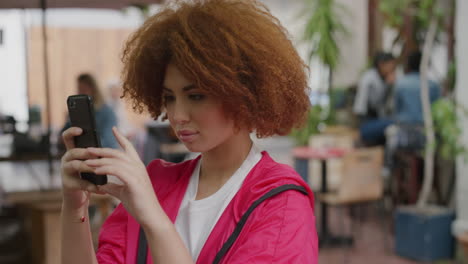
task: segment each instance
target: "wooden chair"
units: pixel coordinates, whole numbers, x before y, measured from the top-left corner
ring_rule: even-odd
[[[371,202],[379,202],[382,227],[384,231],[384,241],[387,241],[384,220],[384,185],[381,173],[383,167],[384,155],[384,151],[382,147],[372,147],[370,148],[357,148],[345,155],[343,159],[342,176],[340,184],[335,192],[324,193],[318,195],[318,200],[321,202],[331,206],[349,206],[360,205]],[[352,237],[342,237],[341,239],[346,242],[341,244],[350,245],[353,241]],[[387,248],[387,242],[384,242],[386,246]]]
[[[354,147],[355,138],[352,132],[345,130],[333,129],[335,130],[326,130],[328,132],[310,136],[308,146],[315,149],[326,148],[339,148],[348,151],[352,151]],[[342,158],[334,158],[326,161],[327,167],[327,182],[328,190],[337,190],[341,180],[343,169],[342,171],[343,163]],[[308,163],[308,182],[311,188],[316,192],[320,192],[322,187],[321,178],[316,176],[321,174],[321,160],[314,160],[310,159]]]
[[[341,181],[336,192],[332,193],[327,193],[319,195],[319,200],[330,205],[340,205],[374,201],[379,200],[383,198],[383,179],[381,175],[384,155],[383,148],[379,147],[373,147],[371,148],[359,148],[350,152],[343,158],[342,175]]]

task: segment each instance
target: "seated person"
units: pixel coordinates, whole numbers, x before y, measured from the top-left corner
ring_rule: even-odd
[[[406,67],[406,74],[397,80],[395,84],[394,111],[394,116],[395,122],[399,124],[420,125],[424,125],[423,114],[420,92],[421,83],[420,76],[420,71],[421,53],[418,51],[409,55]],[[429,79],[429,88],[430,102],[432,103],[440,97],[440,86],[435,82]]]
[[[417,51],[409,54],[406,65],[406,74],[397,80],[395,84],[394,109],[394,117],[395,125],[391,126],[386,130],[387,144],[387,149],[392,158],[397,149],[420,150],[424,147],[425,142],[424,129],[424,121],[420,90],[421,88],[420,72],[421,52]],[[435,82],[429,79],[429,94],[431,104],[440,97],[440,86]]]
[[[359,117],[361,140],[367,145],[377,145],[384,144],[385,140],[384,132],[386,127],[392,123],[390,116],[390,106],[392,91],[392,87],[395,77],[395,59],[390,53],[378,53],[374,58],[373,68],[366,71],[359,82],[353,108],[353,112]]]
[[[102,147],[113,148],[117,148],[118,146],[117,142],[112,132],[112,127],[117,125],[117,119],[116,115],[110,106],[105,103],[103,96],[98,87],[97,82],[91,74],[85,73],[78,76],[77,81],[77,93],[92,96],[94,105],[94,110],[96,122],[96,128],[100,137],[100,142]],[[67,121],[62,129],[62,132],[70,127],[70,122],[68,119]]]

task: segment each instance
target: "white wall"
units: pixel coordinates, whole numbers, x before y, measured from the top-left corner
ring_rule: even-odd
[[[122,10],[100,9],[81,9],[78,8],[74,9],[47,9],[47,25],[54,27],[67,27],[90,28],[134,28],[139,26],[143,20],[142,14],[136,8],[127,8]],[[42,12],[36,9],[26,10],[27,16],[28,24],[34,26],[40,26],[42,22]]]
[[[3,30],[3,43],[0,47],[0,113],[8,115],[12,115],[20,122],[18,129],[23,130],[27,129],[26,122],[28,118],[27,75],[26,59],[27,57],[27,46],[25,38],[27,29],[32,26],[40,26],[42,22],[42,13],[39,9],[23,10],[0,10],[0,29]],[[140,25],[144,19],[142,15],[136,8],[129,8],[124,10],[82,9],[53,9],[47,10],[47,21],[49,26],[54,27],[105,28],[134,28]],[[42,64],[37,67],[43,67]]]
[[[24,20],[21,12],[17,10],[0,11],[0,28],[3,32],[3,44],[0,45],[0,113],[7,115],[13,115],[17,121],[24,123],[28,119],[27,100],[26,77],[25,47]]]
[[[340,19],[347,30],[348,34],[339,38],[338,40],[340,52],[340,63],[334,74],[333,81],[335,87],[348,88],[349,86],[357,83],[363,71],[367,67],[368,25],[368,18],[367,14],[368,6],[368,0],[338,0],[337,3],[343,5],[345,10],[339,13]]]
[[[304,0],[263,0],[262,2],[268,7],[273,15],[279,19],[283,27],[287,29],[290,34],[290,37],[302,59],[307,63],[307,59],[308,45],[301,40],[306,21],[304,17],[300,17],[300,13],[304,8]],[[323,83],[326,83],[327,73],[323,66],[321,66],[318,60],[313,60],[310,64],[309,86],[310,86],[312,90],[316,90],[323,89]]]
[[[468,45],[468,36],[466,26],[468,23],[468,16],[465,15],[468,13],[468,1],[464,0],[457,0],[456,27],[456,37],[457,41],[456,46],[457,70],[456,90],[458,101],[466,107],[468,106],[468,74],[465,73],[468,71],[468,54],[465,49]],[[456,185],[457,199],[457,219],[452,227],[455,235],[468,230],[468,164],[461,159],[458,159],[457,170],[457,181]],[[460,119],[463,125],[462,128],[463,133],[462,142],[465,146],[468,146],[468,119],[460,114]]]

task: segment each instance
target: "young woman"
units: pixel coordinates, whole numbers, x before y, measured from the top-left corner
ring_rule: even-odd
[[[196,159],[177,164],[155,160],[145,168],[132,145],[114,128],[114,134],[122,149],[94,148],[82,149],[73,147],[73,137],[83,133],[79,128],[70,128],[62,134],[68,150],[62,160],[63,191],[62,226],[62,263],[317,263],[318,246],[313,209],[313,194],[297,173],[288,166],[277,163],[254,146],[250,137],[252,132],[261,137],[287,134],[292,128],[301,125],[309,108],[305,66],[295,50],[284,29],[261,3],[250,0],[204,0],[200,1],[180,1],[167,5],[157,14],[149,19],[129,40],[123,54],[123,79],[124,95],[132,100],[134,108],[140,112],[146,110],[156,118],[163,114],[168,119],[179,138],[190,151],[202,153]],[[89,192],[106,193],[116,197],[122,202],[102,226],[97,254],[93,249],[87,217]],[[79,172],[90,172],[117,176],[123,183],[95,186],[79,178]]]

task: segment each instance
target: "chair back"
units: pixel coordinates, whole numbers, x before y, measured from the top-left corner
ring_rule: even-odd
[[[372,147],[370,148],[357,148],[353,151],[349,152],[343,159],[343,170],[341,182],[338,188],[338,195],[341,200],[345,200],[351,202],[379,200],[383,195],[383,179],[381,173],[383,166],[384,152],[382,147]]]
[[[353,135],[344,133],[337,133],[333,134],[320,134],[311,136],[309,140],[309,147],[318,149],[323,148],[339,148],[350,152],[354,147],[354,139]],[[328,191],[336,191],[340,183],[342,176],[342,158],[337,158],[333,159],[326,160],[327,168],[327,179]],[[321,163],[317,160],[310,160],[308,165],[309,171],[308,173],[309,177],[308,181],[312,189],[317,192],[321,191]]]

